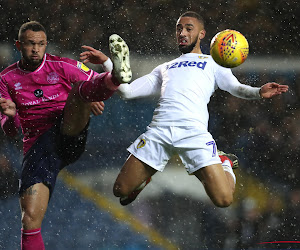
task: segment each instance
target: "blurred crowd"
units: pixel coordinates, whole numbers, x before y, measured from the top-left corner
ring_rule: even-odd
[[[79,0],[48,0],[40,1],[10,0],[0,2],[1,17],[1,43],[13,46],[13,42],[17,37],[17,33],[21,24],[29,20],[38,20],[44,25],[48,33],[49,45],[54,47],[59,54],[67,51],[71,54],[78,55],[83,44],[100,47],[107,53],[107,39],[111,33],[119,33],[128,43],[132,51],[139,54],[169,55],[178,53],[175,44],[175,23],[179,15],[189,9],[201,13],[206,21],[207,39],[203,43],[204,52],[208,53],[209,42],[215,33],[226,28],[236,29],[243,33],[249,42],[252,55],[280,55],[285,56],[298,54],[299,22],[299,14],[300,5],[295,1],[271,1],[249,0],[210,1],[130,0],[95,1]],[[289,85],[290,89],[288,93],[270,100],[241,100],[221,91],[217,91],[209,103],[210,117],[210,130],[221,150],[239,155],[242,169],[270,186],[276,192],[283,194],[285,205],[278,212],[271,204],[265,212],[258,211],[250,200],[240,201],[240,206],[236,211],[236,221],[225,223],[225,232],[214,227],[214,234],[220,234],[219,240],[226,232],[236,243],[232,247],[226,240],[207,244],[228,245],[229,248],[246,249],[260,241],[275,240],[299,240],[300,210],[300,169],[298,165],[300,140],[300,101],[299,72],[274,73],[261,71],[236,74],[240,81],[257,87],[270,80]],[[117,103],[117,112],[110,111],[108,104],[107,114],[103,119],[109,130],[94,133],[91,143],[95,140],[104,143],[102,155],[110,156],[129,145],[132,140],[145,128],[152,114],[147,107],[153,108],[154,104],[135,102],[130,111],[126,113],[126,107],[121,107],[115,97],[110,101]],[[20,138],[13,140],[6,139],[1,130],[0,135],[0,198],[6,198],[17,193],[17,172],[21,171],[13,166],[20,164],[17,154],[21,154]],[[166,211],[166,217],[179,216],[176,213],[177,205],[171,210]],[[1,58],[1,71],[7,63]],[[90,147],[91,154],[97,155],[95,148]],[[191,210],[200,204],[191,204],[192,200],[189,204]],[[103,157],[97,161],[108,162],[107,158]],[[206,210],[202,205],[202,209],[208,213],[210,206]],[[5,56],[14,56],[12,51]],[[199,215],[201,220],[207,218]],[[188,229],[190,225],[183,224]],[[154,205],[160,204],[154,201]]]
[[[299,124],[300,112],[300,99],[299,76],[296,72],[289,72],[272,74],[249,72],[248,74],[244,73],[236,74],[240,81],[246,83],[250,81],[255,86],[260,86],[268,81],[273,81],[289,85],[289,91],[282,96],[269,100],[253,100],[253,101],[238,99],[225,92],[217,92],[210,105],[211,115],[210,127],[219,147],[227,151],[235,153],[241,158],[241,165],[246,167],[247,171],[254,174],[259,178],[265,181],[268,180],[279,183],[289,188],[300,188],[300,179],[299,181],[300,170],[298,166],[300,138],[300,128]]]
[[[250,52],[255,55],[272,54],[293,55],[298,54],[298,46],[297,42],[300,36],[298,31],[299,23],[299,12],[300,6],[296,0],[285,1],[275,0],[271,1],[251,0],[234,0],[196,1],[188,0],[184,1],[164,0],[105,0],[99,1],[77,0],[30,0],[10,0],[1,2],[0,6],[1,14],[0,18],[1,22],[0,32],[2,41],[12,42],[17,36],[17,32],[21,24],[29,20],[38,20],[45,26],[48,33],[50,43],[59,43],[58,50],[67,50],[77,54],[80,49],[80,45],[89,45],[102,48],[107,48],[107,38],[113,33],[119,33],[128,43],[132,51],[143,54],[177,54],[175,43],[175,24],[180,14],[188,10],[193,10],[201,14],[206,21],[207,39],[202,43],[207,49],[211,38],[218,32],[228,28],[237,30],[246,36],[250,44]]]
[[[181,249],[223,249],[227,250],[256,249],[299,249],[300,230],[299,226],[300,220],[300,189],[289,192],[285,198],[285,209],[279,209],[275,199],[269,199],[267,209],[261,210],[255,199],[249,197],[239,200],[232,208],[224,209],[216,208],[210,203],[198,201],[189,197],[168,192],[158,197],[140,201],[135,212],[140,219],[145,221],[146,216],[146,224],[156,228],[164,235],[178,244]],[[279,243],[284,241],[287,243]]]

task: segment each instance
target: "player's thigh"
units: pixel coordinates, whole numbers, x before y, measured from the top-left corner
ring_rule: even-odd
[[[178,127],[174,129],[176,135],[176,139],[177,139],[174,143],[176,150],[184,165],[188,173],[192,174],[199,169],[207,166],[216,164],[221,163],[220,159],[217,153],[217,147],[212,135],[208,132],[200,128],[196,127]]]
[[[47,209],[49,200],[50,193],[48,187],[42,183],[38,183],[31,186],[24,191],[20,196],[20,204],[22,212],[22,220],[24,228],[25,229],[33,229],[39,227],[42,221]]]
[[[77,135],[85,128],[89,121],[90,117],[91,109],[91,105],[90,103],[83,100],[80,96],[78,89],[81,82],[77,82],[73,88],[72,89],[68,96],[64,109],[63,117],[61,129],[63,134],[71,136],[75,136]]]
[[[139,136],[127,149],[130,153],[143,162],[155,169],[162,172],[171,157],[174,153],[172,142],[172,138],[171,131],[170,127],[160,127],[154,126],[152,127],[148,126],[146,132]]]
[[[195,176],[202,182],[207,193],[214,203],[221,206],[226,205],[225,203],[231,203],[232,201],[232,194],[233,196],[232,190],[229,184],[228,180],[221,164],[215,164],[202,168],[201,168],[195,172],[194,173]]]
[[[158,171],[156,170],[140,160],[133,155],[131,154],[123,166],[115,182],[114,189],[115,192],[121,192],[122,194],[129,193],[134,190],[142,183]]]
[[[56,142],[56,151],[60,158],[64,163],[65,166],[75,162],[80,158],[83,153],[84,153],[87,141],[88,133],[89,122],[88,122],[83,130],[79,132],[79,134],[75,136],[70,136],[62,133],[62,131],[58,132],[57,131]]]

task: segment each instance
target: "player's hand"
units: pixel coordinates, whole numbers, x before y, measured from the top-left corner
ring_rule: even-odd
[[[271,98],[273,97],[281,94],[287,92],[289,87],[286,85],[281,85],[274,82],[270,82],[272,83],[267,83],[261,87],[260,92],[261,97],[264,98]]]
[[[103,101],[99,102],[92,102],[91,105],[91,110],[92,112],[95,116],[102,115],[104,110],[105,105]]]
[[[108,61],[108,57],[100,51],[93,48],[94,47],[87,46],[83,46],[81,47],[87,51],[83,51],[85,52],[80,53],[80,59],[83,63],[87,63],[89,62],[95,64],[103,64],[107,59]]]
[[[14,102],[8,99],[2,98],[0,98],[0,112],[3,114],[8,116],[9,117],[14,117],[16,114],[16,106]]]

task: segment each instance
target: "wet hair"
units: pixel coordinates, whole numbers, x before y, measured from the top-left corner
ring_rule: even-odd
[[[22,37],[22,36],[27,30],[31,30],[36,32],[41,31],[45,33],[46,35],[46,31],[43,25],[42,26],[39,22],[35,21],[29,21],[31,22],[27,22],[22,25],[19,30],[18,36],[18,40],[20,41]]]
[[[188,11],[184,13],[178,18],[187,17],[192,17],[197,19],[203,26],[203,28],[205,27],[205,23],[203,17],[199,14],[193,11]]]

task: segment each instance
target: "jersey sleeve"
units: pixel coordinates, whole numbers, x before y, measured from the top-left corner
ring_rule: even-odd
[[[15,117],[11,118],[7,117],[7,116],[0,113],[0,117],[1,125],[3,132],[8,136],[12,137],[17,135],[18,134],[18,130],[20,126],[20,121],[17,114]]]
[[[0,98],[3,98],[12,100],[9,94],[9,93],[6,82],[5,81],[2,77],[1,75],[0,77]]]
[[[135,80],[129,84],[121,84],[117,91],[117,92],[122,98],[123,99],[133,99],[152,96],[155,96],[160,94],[162,79],[161,71],[162,65],[161,65],[157,67],[152,71],[152,72]]]
[[[260,97],[260,93],[259,95],[260,88],[256,87],[254,87],[244,84],[240,83],[236,77],[235,77],[230,69],[219,66],[218,67],[215,72],[216,82],[219,88],[223,90],[228,92],[234,96],[244,99],[259,99]]]

